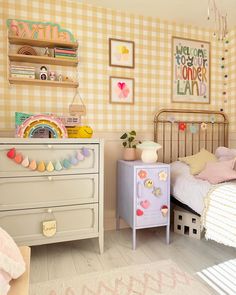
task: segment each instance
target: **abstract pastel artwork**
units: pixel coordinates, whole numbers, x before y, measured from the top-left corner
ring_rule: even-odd
[[[133,104],[134,102],[134,79],[132,78],[112,77],[110,77],[110,103],[129,104]]]
[[[133,41],[129,41],[117,39],[110,38],[109,41],[109,64],[110,66],[119,67],[134,68],[135,64],[134,54],[135,46]]]

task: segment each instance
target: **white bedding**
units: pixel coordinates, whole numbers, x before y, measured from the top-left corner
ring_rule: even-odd
[[[228,246],[236,247],[236,202],[235,198],[236,192],[236,186],[235,182],[231,182],[219,186],[215,186],[213,190],[208,193],[204,201],[205,205],[205,209],[202,215],[202,225],[206,228],[206,233],[205,235],[206,239],[211,239]]]
[[[181,202],[185,204],[195,211],[201,215],[203,211],[204,207],[204,198],[212,186],[208,181],[204,181],[196,178],[190,174],[189,167],[188,165],[179,161],[171,163],[171,195]]]

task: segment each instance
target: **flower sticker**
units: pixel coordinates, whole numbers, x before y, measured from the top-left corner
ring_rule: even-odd
[[[186,127],[186,123],[182,122],[179,122],[179,126],[178,124],[179,128],[180,131],[185,131]]]
[[[147,176],[147,171],[143,170],[140,170],[138,173],[139,178],[142,179],[146,178]]]
[[[165,171],[161,171],[159,174],[159,180],[162,181],[166,181],[167,179],[167,173]]]
[[[203,122],[201,124],[201,130],[205,131],[206,129],[207,131],[207,123]]]

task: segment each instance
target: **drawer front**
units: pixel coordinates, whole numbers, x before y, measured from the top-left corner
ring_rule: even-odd
[[[32,208],[66,205],[81,204],[98,202],[98,174],[87,174],[81,175],[65,175],[30,177],[0,178],[0,210],[8,210]]]
[[[64,174],[91,173],[98,173],[99,153],[99,144],[65,144],[55,144],[51,145],[45,144],[27,144],[19,145],[21,144],[11,145],[0,145],[0,177],[17,176],[23,176],[56,175]],[[33,171],[29,168],[24,168],[21,164],[17,164],[14,160],[8,158],[7,155],[8,151],[13,148],[17,149],[16,150],[16,154],[20,154],[24,157],[28,156],[29,161],[35,160],[38,165],[42,160],[46,166],[50,161],[56,168],[56,163],[59,161],[63,167],[63,169],[59,171],[55,170],[51,172],[46,171],[42,172],[37,171]],[[75,164],[74,159],[78,159],[78,151],[81,152],[84,148],[88,149],[89,154],[84,157],[79,156],[79,160],[77,164]]]
[[[72,206],[58,207],[51,207],[52,212],[51,214],[47,213],[49,209],[32,209],[0,212],[0,226],[10,234],[18,244],[33,245],[63,241],[96,236],[98,233],[98,204],[89,204],[85,205]],[[45,237],[42,232],[42,221],[56,219],[57,227],[56,234],[52,237]]]
[[[144,227],[147,226],[154,226],[167,224],[169,219],[169,209],[165,210],[164,210],[163,206],[167,206],[169,208],[169,168],[159,166],[161,167],[155,168],[142,169],[140,168],[136,170],[136,226]]]

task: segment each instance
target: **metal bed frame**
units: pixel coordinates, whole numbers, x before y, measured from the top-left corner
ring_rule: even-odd
[[[158,153],[158,160],[167,163],[173,162],[180,157],[183,157],[197,153],[202,147],[213,153],[218,146],[228,146],[228,128],[229,124],[228,119],[225,113],[220,111],[202,110],[172,109],[163,109],[155,114],[154,121],[154,141],[162,145],[162,149]],[[180,130],[179,125],[181,123],[185,123],[186,128],[184,130]],[[201,127],[202,123],[206,124],[207,127],[204,131]],[[196,133],[191,132],[191,126],[195,126]]]

